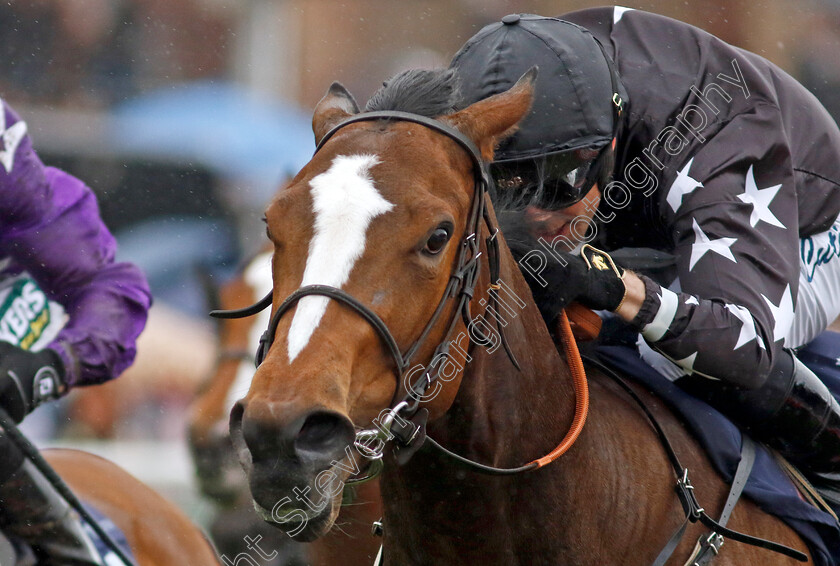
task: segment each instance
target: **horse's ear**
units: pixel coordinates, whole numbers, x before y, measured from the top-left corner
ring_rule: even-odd
[[[327,92],[317,105],[313,114],[312,125],[316,145],[320,142],[323,136],[336,124],[350,116],[359,112],[359,108],[353,96],[339,82],[334,82],[329,88]]]
[[[534,87],[539,69],[535,66],[530,69],[508,90],[477,102],[458,112],[442,118],[442,121],[448,122],[475,142],[485,160],[492,161],[494,151],[497,144],[516,130],[517,123],[526,116],[532,104]]]

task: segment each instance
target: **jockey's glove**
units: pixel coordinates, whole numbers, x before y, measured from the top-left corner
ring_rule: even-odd
[[[55,351],[47,349],[37,352],[28,351],[6,342],[0,342],[0,405],[18,424],[31,411],[45,401],[58,398],[65,390],[64,378],[66,373],[61,359]]]
[[[508,244],[525,277],[545,321],[550,324],[565,306],[576,301],[593,310],[617,311],[625,298],[626,288],[623,280],[624,270],[616,265],[608,254],[588,245],[583,246],[579,255],[552,250],[548,251],[534,240],[528,241],[520,238],[509,240]]]

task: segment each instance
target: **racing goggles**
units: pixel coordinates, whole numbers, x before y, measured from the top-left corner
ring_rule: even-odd
[[[603,161],[602,157],[609,146],[595,149],[589,148],[573,150],[536,159],[505,162],[491,165],[491,172],[499,192],[514,193],[516,201],[547,210],[555,210],[565,208],[579,202],[592,188],[599,176]]]

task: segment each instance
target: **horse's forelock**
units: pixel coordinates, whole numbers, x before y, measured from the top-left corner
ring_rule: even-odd
[[[460,97],[460,83],[453,69],[409,69],[398,74],[386,81],[383,85],[371,98],[366,105],[365,111],[381,111],[388,110],[409,112],[429,117],[436,117],[452,113],[457,110]]]

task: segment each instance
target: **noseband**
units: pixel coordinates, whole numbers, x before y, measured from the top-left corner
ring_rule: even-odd
[[[471,325],[470,304],[475,292],[482,253],[480,249],[479,239],[482,219],[488,228],[489,236],[485,238],[491,281],[487,306],[494,309],[498,306],[499,276],[498,228],[489,214],[487,207],[487,194],[490,184],[485,164],[478,149],[472,141],[455,129],[437,120],[416,114],[396,111],[382,111],[357,114],[337,124],[324,135],[315,149],[316,154],[338,130],[355,123],[380,120],[409,122],[419,124],[444,135],[454,141],[465,150],[472,162],[474,174],[474,192],[465,234],[461,241],[457,262],[451,274],[445,290],[433,314],[415,341],[403,353],[389,328],[373,310],[348,293],[336,287],[325,285],[310,285],[299,288],[287,297],[277,308],[267,329],[261,337],[255,360],[257,367],[261,364],[274,340],[280,318],[303,297],[312,295],[325,296],[338,301],[358,313],[375,329],[396,364],[397,387],[390,406],[394,414],[398,411],[409,419],[418,413],[420,401],[438,377],[438,372],[431,373],[429,369],[400,397],[400,389],[413,358],[425,341],[445,309],[451,298],[458,302],[443,340],[436,348],[431,360],[449,354],[450,340],[458,324],[458,312],[477,343],[489,344],[491,339],[478,329]],[[247,308],[228,311],[213,311],[210,315],[219,318],[239,318],[253,315],[272,305],[272,291],[260,301]],[[518,370],[519,365],[508,344],[502,324],[498,317],[494,317],[506,353]]]

